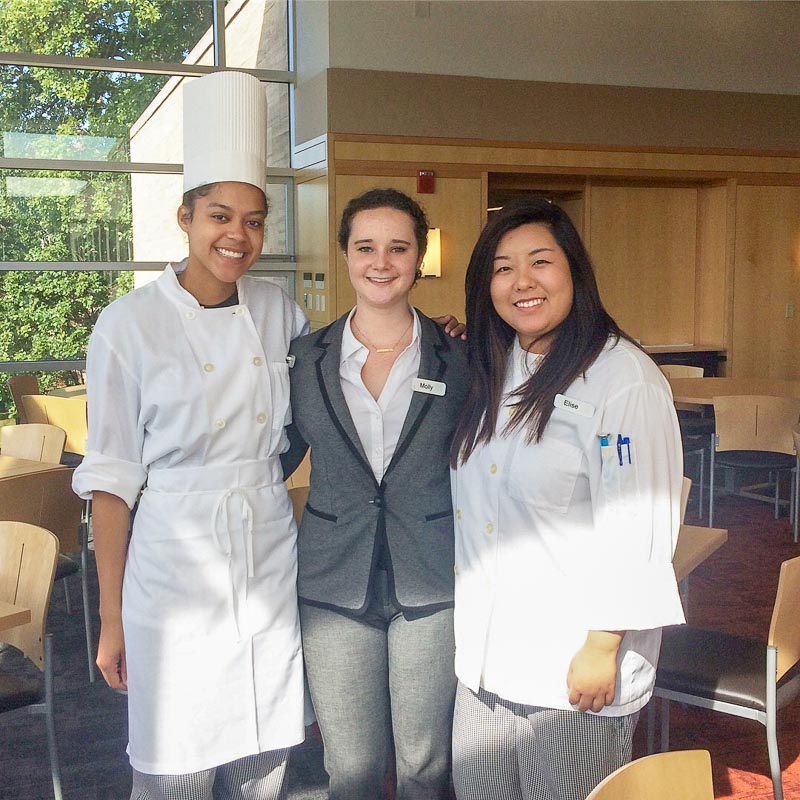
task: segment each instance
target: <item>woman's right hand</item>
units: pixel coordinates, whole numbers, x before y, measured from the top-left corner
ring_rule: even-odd
[[[127,690],[127,669],[124,636],[121,619],[108,622],[102,621],[96,663],[108,685],[113,689],[120,690]]]

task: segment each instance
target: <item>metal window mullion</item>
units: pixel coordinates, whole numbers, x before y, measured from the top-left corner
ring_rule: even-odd
[[[11,66],[102,71],[122,73],[151,74],[184,77],[197,77],[220,70],[220,66],[204,65],[170,62],[154,62],[130,60],[118,60],[83,57],[53,56],[28,53],[0,51],[0,65]],[[295,71],[237,67],[234,69],[256,76],[260,81],[290,84],[295,83],[296,77]]]

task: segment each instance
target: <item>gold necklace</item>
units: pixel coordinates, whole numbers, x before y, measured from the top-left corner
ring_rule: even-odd
[[[396,348],[406,335],[413,324],[413,314],[411,319],[401,335],[392,347],[378,347],[371,342],[365,335],[356,322],[355,316],[352,317],[352,323],[359,335],[369,347],[377,353],[383,353],[394,352]]]

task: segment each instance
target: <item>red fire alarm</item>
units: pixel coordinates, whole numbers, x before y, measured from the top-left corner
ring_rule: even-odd
[[[435,192],[435,172],[431,170],[417,170],[417,193],[424,194]]]

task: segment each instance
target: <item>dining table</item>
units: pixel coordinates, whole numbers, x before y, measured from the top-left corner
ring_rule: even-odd
[[[673,395],[673,400],[677,403],[689,403],[699,405],[713,405],[713,397],[718,396],[743,395],[755,395],[800,398],[800,380],[787,380],[762,378],[714,377],[699,377],[695,378],[673,378],[669,380]]]
[[[29,623],[31,620],[31,613],[30,609],[15,604],[0,600],[0,631],[6,630],[12,628]]]
[[[35,473],[70,469],[64,465],[20,458],[12,456],[8,456],[0,454],[0,480],[7,478],[23,475],[27,475]]]

